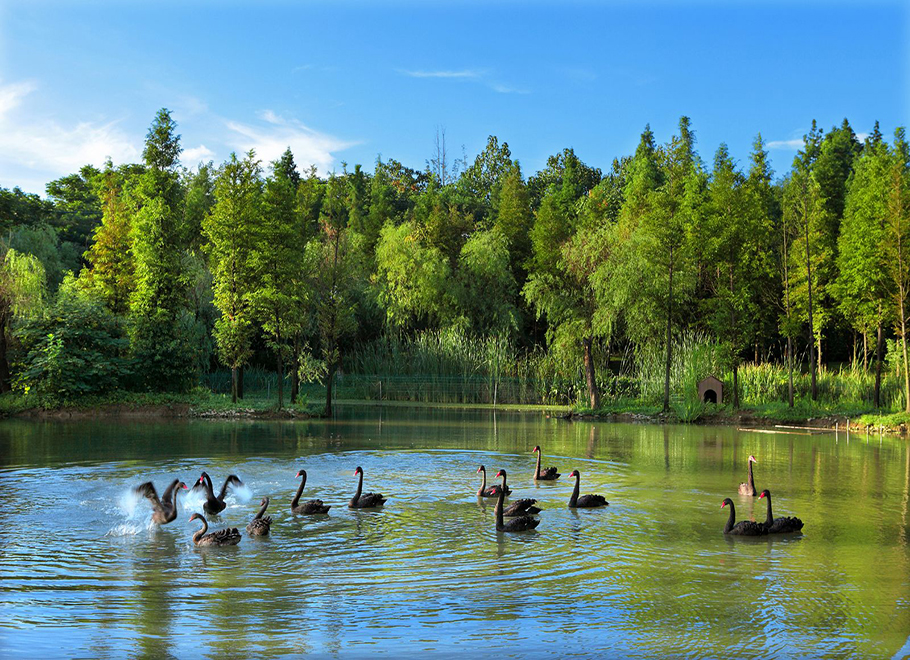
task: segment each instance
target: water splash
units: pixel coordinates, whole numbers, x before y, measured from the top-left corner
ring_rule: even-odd
[[[180,504],[184,510],[191,513],[194,512],[203,512],[203,505],[206,499],[203,489],[190,489],[189,491],[185,491],[185,495],[181,499]]]
[[[139,505],[144,498],[133,488],[129,488],[119,496],[117,503],[120,510],[129,520],[135,520],[142,516],[145,509]]]
[[[231,489],[231,495],[225,498],[227,499],[232,498],[237,504],[247,504],[253,497],[252,491],[246,483],[242,483],[241,485],[236,486]]]
[[[150,522],[148,526],[144,526],[134,523],[123,523],[115,526],[104,535],[106,537],[126,537],[133,536],[147,531],[154,525]]]

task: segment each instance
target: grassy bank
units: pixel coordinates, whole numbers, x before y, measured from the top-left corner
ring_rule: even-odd
[[[170,417],[318,417],[323,410],[305,400],[295,405],[287,404],[279,411],[275,397],[266,397],[257,393],[247,396],[235,405],[227,395],[215,393],[202,387],[187,393],[142,393],[118,391],[101,396],[89,396],[63,401],[49,401],[18,393],[8,393],[0,396],[0,417],[20,416],[81,417],[112,415]]]

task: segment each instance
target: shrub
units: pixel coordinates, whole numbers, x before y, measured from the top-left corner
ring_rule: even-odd
[[[16,384],[16,388],[26,393],[33,393],[50,402],[70,399],[76,396],[105,393],[118,388],[130,372],[126,354],[128,343],[122,321],[106,308],[102,302],[76,291],[71,275],[62,284],[56,300],[48,314],[26,322],[15,333],[22,346],[23,358]]]

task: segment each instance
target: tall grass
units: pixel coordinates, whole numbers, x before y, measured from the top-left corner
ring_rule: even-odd
[[[337,398],[448,403],[587,405],[587,394],[580,356],[569,356],[539,348],[525,351],[503,337],[474,337],[458,330],[422,332],[410,337],[390,336],[354,347],[343,355],[343,364],[336,381]],[[818,402],[809,401],[810,376],[805,368],[795,371],[796,407],[787,411],[788,376],[786,364],[741,364],[738,373],[741,408],[770,411],[777,417],[819,416],[832,410],[871,411],[875,374],[853,366],[818,371]],[[663,401],[665,370],[665,346],[625,347],[617,374],[610,371],[603,345],[595,353],[596,373],[604,410],[659,409]],[[670,378],[671,406],[678,420],[694,421],[710,409],[698,398],[697,383],[711,374],[725,382],[725,402],[732,401],[732,370],[725,348],[706,334],[687,331],[674,341]],[[889,347],[882,383],[883,411],[900,412],[904,403],[897,343]],[[273,372],[259,367],[245,369],[244,390],[252,396],[276,397],[278,376]],[[207,374],[205,384],[217,394],[230,392],[230,371],[223,370]],[[301,383],[301,394],[315,401],[324,396],[324,385]],[[285,392],[290,390],[290,376],[285,381]]]
[[[388,336],[379,340],[358,346],[348,353],[340,383],[360,389],[366,398],[375,398],[452,403],[576,403],[579,395],[578,374],[566,371],[553,355],[542,350],[520,351],[504,337],[474,337],[458,330],[425,331],[412,337]]]

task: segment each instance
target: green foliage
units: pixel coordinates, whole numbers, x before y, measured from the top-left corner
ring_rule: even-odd
[[[497,230],[476,232],[467,240],[459,255],[457,275],[460,286],[458,305],[467,326],[476,334],[483,336],[516,333],[519,327],[520,312],[517,306],[517,285],[510,269],[510,257],[506,239]]]
[[[101,172],[91,165],[85,165],[78,172],[47,183],[46,190],[48,195],[58,213],[55,226],[59,227],[61,240],[70,242],[77,246],[80,253],[87,248],[94,231],[101,221],[102,213],[102,201],[97,192],[97,187]]]
[[[107,304],[110,309],[119,314],[124,314],[128,311],[130,298],[135,288],[135,262],[132,251],[131,214],[122,189],[122,182],[109,165],[101,176],[100,192],[103,205],[103,219],[94,232],[94,241],[85,256],[89,263],[89,268],[84,269],[80,276],[86,286],[95,291]]]
[[[90,394],[101,394],[118,388],[130,375],[130,367],[126,356],[129,344],[122,321],[107,309],[101,301],[78,291],[74,279],[70,278],[61,286],[56,301],[47,314],[32,319],[21,326],[16,332],[24,355],[16,383],[16,388],[27,394],[33,393],[46,402],[52,403]]]
[[[245,364],[251,354],[251,338],[254,331],[250,297],[256,285],[256,267],[253,256],[262,220],[262,190],[261,167],[251,150],[241,162],[234,152],[222,167],[217,180],[215,191],[216,202],[211,213],[206,217],[203,226],[214,282],[214,302],[221,314],[215,325],[214,334],[219,356],[223,363],[235,370]]]
[[[11,248],[5,250],[0,277],[0,313],[7,322],[11,319],[31,319],[41,315],[44,310],[46,287],[44,267],[39,259],[33,255],[20,253]]]
[[[176,171],[180,151],[179,136],[175,134],[175,124],[165,108],[158,112],[147,137],[144,153],[146,169],[138,178],[135,194],[139,209],[135,216],[132,229],[136,284],[130,302],[130,332],[133,358],[144,367],[136,372],[137,384],[142,389],[183,391],[192,386],[198,376],[199,329],[195,320],[187,314],[180,226],[183,218],[183,190]]]
[[[451,269],[448,261],[438,248],[424,246],[417,237],[414,224],[407,222],[397,226],[388,224],[382,229],[376,251],[376,268],[375,281],[379,288],[378,297],[381,305],[386,311],[386,320],[390,327],[400,329],[415,327],[428,322],[443,324],[451,318],[452,295],[451,288]]]

